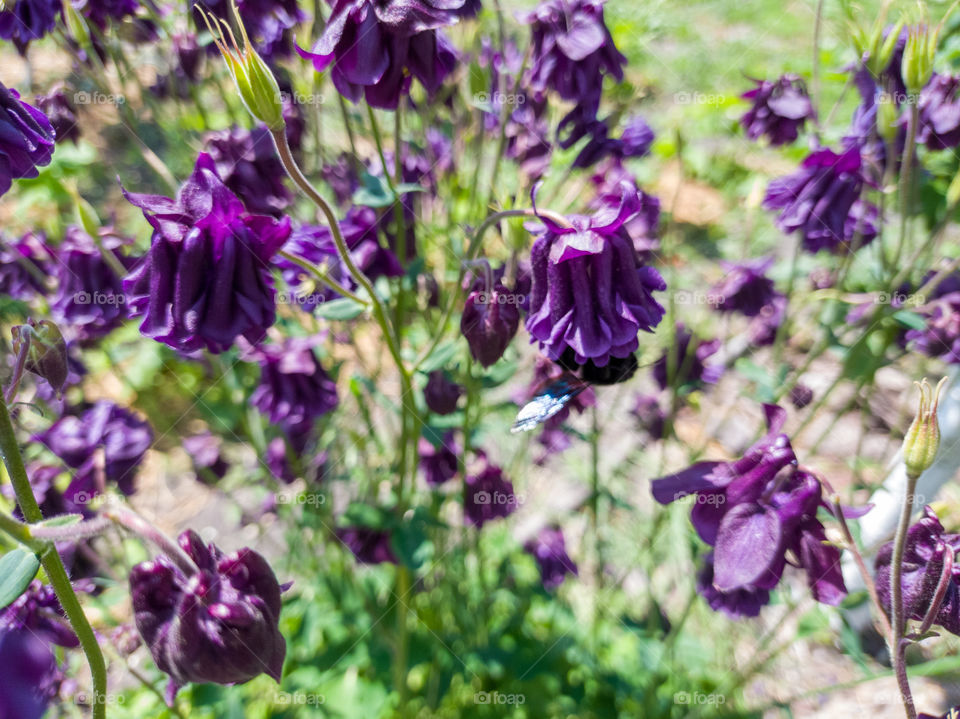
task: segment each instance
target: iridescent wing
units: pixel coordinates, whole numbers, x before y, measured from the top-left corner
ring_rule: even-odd
[[[532,430],[538,425],[558,413],[574,398],[589,385],[571,375],[564,375],[552,382],[542,390],[529,402],[519,410],[516,420],[511,429],[512,433]]]

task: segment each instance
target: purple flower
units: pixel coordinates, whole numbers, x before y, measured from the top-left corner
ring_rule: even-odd
[[[313,350],[315,342],[308,338],[288,338],[281,343],[261,345],[250,352],[248,357],[260,363],[261,369],[260,383],[250,399],[251,404],[261,411],[273,424],[282,424],[292,431],[296,432],[311,424],[313,420],[335,409],[338,404],[336,385],[317,360]]]
[[[806,120],[814,118],[814,110],[802,79],[795,74],[785,74],[775,81],[753,80],[758,86],[740,96],[752,102],[752,106],[740,121],[750,139],[756,140],[764,136],[768,139],[771,145],[784,145],[795,141]]]
[[[960,98],[956,95],[960,85],[960,76],[935,74],[927,85],[921,92],[918,100],[919,122],[917,130],[917,141],[926,144],[931,150],[941,150],[956,147],[960,144]]]
[[[48,643],[29,630],[0,629],[0,664],[5,668],[0,674],[0,717],[12,719],[41,719],[55,694],[49,688],[59,683],[61,676],[55,657]]]
[[[546,114],[546,100],[537,102],[532,96],[525,96],[525,102],[519,105],[511,114],[508,120],[505,132],[507,140],[505,155],[517,164],[523,174],[531,181],[539,179],[546,171],[551,161],[553,147],[549,138],[550,132]]]
[[[44,114],[29,104],[21,101],[16,90],[8,88],[0,82],[0,197],[10,189],[13,179],[34,178],[38,176],[37,166],[45,166],[50,163],[54,148],[55,133],[50,122]]]
[[[354,555],[358,562],[365,564],[389,563],[398,564],[398,560],[390,545],[390,535],[388,531],[358,526],[337,529],[336,534],[338,538]]]
[[[789,394],[790,400],[794,407],[798,409],[802,409],[807,406],[812,402],[814,395],[813,390],[807,386],[801,383],[797,383],[791,390]]]
[[[178,75],[188,82],[193,83],[198,83],[200,79],[200,69],[203,58],[203,49],[198,43],[196,34],[191,32],[175,33],[171,36],[174,53],[177,59],[177,65]]]
[[[748,317],[755,317],[760,313],[763,307],[769,304],[777,297],[782,295],[775,290],[773,281],[767,277],[766,273],[773,264],[773,257],[739,263],[721,261],[721,265],[726,273],[722,281],[713,287],[711,293],[720,297],[715,307],[721,312],[738,312]]]
[[[520,15],[520,21],[531,25],[532,41],[532,63],[527,76],[530,87],[541,94],[552,89],[563,99],[577,103],[580,108],[594,117],[599,106],[604,74],[609,74],[619,81],[623,79],[623,68],[627,60],[616,48],[604,21],[602,0],[545,0],[532,12]]]
[[[776,334],[783,322],[787,303],[786,297],[778,293],[771,303],[763,306],[758,314],[752,318],[747,330],[750,341],[756,346],[764,346],[773,344],[776,338]]]
[[[466,298],[460,326],[461,332],[467,340],[472,356],[485,367],[491,366],[501,358],[515,335],[519,326],[521,298],[520,288],[511,291],[495,275],[493,286],[489,288],[480,277],[473,283]]]
[[[573,166],[579,168],[590,167],[609,156],[618,159],[643,156],[648,153],[654,139],[654,133],[642,117],[636,116],[627,123],[620,138],[609,137],[607,121],[592,121],[581,131],[574,130],[572,136],[559,143],[561,147],[566,148],[571,146],[584,135],[588,136],[589,140],[574,160]]]
[[[76,113],[76,108],[63,83],[57,83],[44,95],[39,95],[35,98],[37,106],[48,118],[55,132],[55,143],[61,143],[68,140],[76,144],[80,136],[80,129]]]
[[[292,202],[293,194],[284,182],[286,173],[276,153],[270,132],[264,125],[250,130],[236,128],[209,133],[205,138],[205,149],[214,162],[217,174],[226,186],[240,198],[248,211],[256,214],[280,216],[285,208]]]
[[[263,673],[279,682],[286,650],[285,641],[278,628],[281,606],[281,588],[267,560],[247,547],[225,556],[214,544],[205,545],[195,532],[188,530],[179,535],[179,544],[186,556],[179,558],[163,555],[135,566],[131,571],[129,581],[136,626],[159,669],[171,676],[168,694],[170,700],[180,687],[189,682],[227,684],[243,683]]]
[[[442,438],[436,436],[436,432],[430,431],[430,437],[422,436],[418,445],[420,461],[419,466],[428,485],[434,487],[442,484],[456,476],[458,469],[458,454],[460,450],[452,430],[444,433]],[[440,441],[435,444],[436,439]]]
[[[294,30],[297,25],[307,19],[307,15],[299,8],[296,0],[237,0],[237,8],[242,21],[259,54],[270,60],[290,55],[292,47]],[[230,3],[226,0],[207,0],[205,6],[224,20],[230,20]]]
[[[105,30],[110,21],[121,22],[127,17],[135,17],[139,4],[136,0],[82,0],[73,4],[102,31]]]
[[[960,363],[960,275],[955,274],[945,278],[918,311],[926,321],[924,329],[909,329],[903,337],[908,342],[912,342],[912,348],[930,357],[937,357],[951,364]],[[899,291],[893,295],[895,299],[906,295]],[[907,286],[906,293],[911,290]]]
[[[598,209],[610,204],[617,204],[622,194],[621,187],[624,182],[636,188],[639,200],[639,206],[635,214],[627,220],[624,226],[633,243],[634,247],[644,261],[651,257],[651,252],[659,249],[660,245],[658,236],[661,210],[659,198],[645,192],[637,186],[636,179],[623,164],[621,158],[613,157],[602,163],[591,177],[591,181],[596,189],[596,196],[589,204],[590,209]]]
[[[512,484],[504,475],[501,468],[493,464],[483,454],[482,459],[483,464],[480,470],[467,476],[464,486],[464,510],[466,521],[470,524],[479,528],[489,521],[507,516],[514,511],[518,503]]]
[[[336,201],[342,205],[348,203],[354,194],[360,187],[360,179],[357,175],[354,164],[346,153],[341,153],[331,162],[323,165],[320,172],[322,177],[334,194]]]
[[[662,390],[671,386],[698,385],[702,383],[713,384],[718,380],[723,370],[722,366],[710,364],[707,360],[720,349],[721,343],[719,339],[704,341],[697,339],[695,344],[691,347],[694,337],[683,324],[677,323],[674,344],[655,362],[652,372],[654,379]],[[669,354],[673,352],[673,376],[669,378],[670,364]]]
[[[10,41],[14,44],[21,56],[26,56],[26,51],[31,41],[38,40],[48,34],[55,28],[57,19],[62,12],[62,5],[56,0],[15,0],[6,5],[4,10],[0,12],[0,37]]]
[[[127,318],[126,299],[123,289],[123,281],[106,261],[92,238],[82,228],[72,225],[67,228],[57,253],[58,261],[53,267],[58,282],[57,291],[50,304],[52,317],[63,327],[71,327],[79,340],[88,340],[103,337],[118,326]],[[108,230],[98,239],[105,251],[116,253],[127,241]],[[131,261],[117,256],[121,265],[129,265]]]
[[[758,616],[763,606],[769,603],[770,593],[768,589],[761,589],[749,587],[742,587],[727,591],[720,591],[714,584],[714,552],[710,552],[705,556],[703,566],[697,575],[696,582],[697,591],[714,611],[722,611],[733,619]]]
[[[443,371],[439,370],[430,373],[427,383],[423,391],[425,402],[430,411],[440,415],[446,415],[455,412],[457,408],[457,403],[464,390],[462,386],[451,381]]]
[[[208,431],[187,437],[182,440],[182,445],[184,449],[191,458],[198,479],[205,483],[212,484],[224,477],[229,467],[221,453],[222,440]]]
[[[133,494],[136,471],[153,440],[153,434],[149,424],[128,410],[102,399],[79,415],[64,415],[46,430],[34,437],[56,455],[69,467],[74,470],[74,478],[64,494],[69,504],[83,509],[85,504],[104,489],[104,483],[114,484],[126,495]]]
[[[33,580],[26,591],[11,604],[0,612],[0,632],[15,630],[27,630],[48,643],[67,648],[79,647],[79,640],[70,625],[63,618],[63,610],[52,586],[43,584],[38,580]],[[86,581],[74,585],[78,591],[90,591],[92,587]]]
[[[638,211],[640,203],[636,188],[624,184],[619,206],[607,205],[592,216],[575,215],[568,217],[569,226],[562,226],[549,219],[540,218],[546,228],[535,241],[531,251],[533,282],[530,312],[525,323],[532,339],[550,359],[557,361],[569,350],[577,364],[591,363],[602,368],[613,358],[628,358],[639,348],[638,331],[651,332],[663,317],[664,311],[651,294],[667,287],[655,268],[642,265],[624,225]]]
[[[268,443],[264,459],[264,463],[271,473],[276,479],[284,484],[292,484],[297,478],[289,458],[287,443],[283,437],[276,437]]]
[[[24,235],[17,241],[0,235],[0,293],[21,301],[28,301],[46,292],[45,280],[51,270],[52,258],[44,235],[30,232]]]
[[[635,398],[635,403],[631,413],[636,419],[640,427],[649,434],[652,439],[662,439],[664,434],[666,415],[656,396],[639,394]]]
[[[776,225],[785,233],[800,232],[804,248],[812,254],[824,248],[834,252],[850,249],[855,237],[859,236],[859,246],[866,245],[876,237],[876,207],[859,199],[864,182],[861,170],[861,151],[855,144],[838,154],[828,149],[819,149],[810,154],[796,173],[773,180],[768,187],[763,206],[770,210],[781,210]]]
[[[408,91],[412,76],[417,78],[429,94],[436,92],[457,63],[456,51],[448,39],[436,29],[458,22],[457,11],[463,4],[463,0],[385,0],[379,3],[368,0],[336,0],[324,30],[311,52],[297,51],[306,59],[311,60],[316,71],[323,72],[333,63],[332,78],[337,91],[353,102],[357,102],[362,95],[371,106],[387,109],[396,109],[402,96]]]
[[[908,531],[904,550],[902,580],[903,608],[906,619],[923,620],[931,609],[938,584],[945,571],[950,572],[945,594],[935,614],[934,622],[953,634],[960,634],[960,567],[955,565],[953,559],[960,546],[960,535],[945,533],[944,528],[931,508],[926,505],[923,517],[911,526]],[[891,616],[891,568],[894,542],[890,541],[881,547],[875,561],[877,594],[884,611]]]
[[[176,200],[165,197],[123,192],[130,202],[141,209],[154,230],[150,252],[124,281],[133,317],[142,316],[141,333],[187,354],[205,347],[215,354],[227,350],[240,335],[256,345],[275,320],[275,296],[268,262],[290,236],[290,221],[246,213],[241,200],[225,186],[217,175],[211,156],[201,153],[193,173],[179,191]]]
[[[679,473],[652,481],[652,493],[656,501],[667,504],[688,495],[696,497],[690,520],[699,535],[713,550],[711,579],[707,568],[700,582],[711,606],[735,615],[752,616],[767,598],[763,593],[775,587],[781,579],[788,550],[807,573],[809,586],[815,599],[826,604],[837,605],[846,593],[839,565],[839,549],[826,543],[825,529],[817,518],[817,508],[829,506],[822,500],[820,482],[812,474],[796,468],[797,460],[788,437],[780,432],[786,417],[785,411],[773,405],[764,405],[768,426],[768,434],[747,450],[741,459],[731,462],[700,462]]]
[[[577,565],[567,554],[562,530],[558,527],[544,527],[536,537],[525,543],[524,549],[534,557],[540,570],[542,582],[546,589],[554,589],[562,583],[567,574],[578,575]]]

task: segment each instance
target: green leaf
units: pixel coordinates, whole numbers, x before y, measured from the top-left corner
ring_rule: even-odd
[[[424,373],[429,373],[442,368],[447,365],[456,353],[458,349],[458,340],[447,340],[434,349],[431,353],[421,364],[418,369]]]
[[[321,303],[316,307],[315,314],[320,317],[333,320],[350,320],[355,318],[362,314],[365,309],[363,305],[349,298],[342,298]]]
[[[900,310],[891,315],[894,319],[910,329],[923,330],[926,328],[926,319],[918,313],[906,310]]]
[[[27,588],[39,570],[40,562],[36,555],[22,548],[15,548],[0,558],[0,609],[5,608],[18,598]]]

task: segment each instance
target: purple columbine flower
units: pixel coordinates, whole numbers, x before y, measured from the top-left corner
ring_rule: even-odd
[[[447,415],[456,411],[458,400],[464,391],[464,387],[454,382],[440,369],[429,374],[429,378],[423,391],[424,399],[429,410],[437,415]]]
[[[489,521],[510,515],[517,507],[519,500],[514,491],[512,483],[504,476],[501,468],[491,462],[481,453],[482,467],[476,472],[467,476],[464,486],[464,510],[466,521],[479,529]]]
[[[550,137],[550,128],[546,115],[547,104],[545,99],[538,101],[531,95],[524,95],[525,101],[510,114],[505,132],[507,140],[505,155],[515,163],[530,182],[539,179],[549,167],[552,157],[553,147]]]
[[[428,485],[435,488],[456,476],[458,469],[458,454],[460,449],[451,430],[444,433],[442,437],[437,437],[435,432],[429,431],[430,437],[422,436],[418,442],[419,456],[419,467]]]
[[[182,446],[191,459],[198,480],[208,484],[213,484],[224,477],[230,467],[221,454],[222,439],[207,431],[187,437],[182,440]]]
[[[55,687],[59,685],[62,675],[49,644],[31,631],[26,629],[0,629],[0,664],[4,669],[0,674],[0,717],[12,719],[41,719],[55,696]]]
[[[84,341],[103,337],[122,323],[127,317],[127,308],[122,279],[107,262],[94,240],[80,227],[72,225],[67,228],[57,252],[58,261],[53,267],[57,280],[57,291],[50,304],[52,317],[64,328],[70,327],[77,338]],[[121,265],[128,266],[133,262],[118,255],[115,251],[127,244],[127,240],[108,230],[102,233],[99,242],[105,251],[114,253]]]
[[[52,586],[43,584],[38,580],[33,580],[26,591],[11,604],[0,612],[0,632],[14,630],[27,630],[48,643],[67,648],[75,648],[79,646],[79,640],[68,622],[63,620],[63,610]],[[76,590],[88,592],[92,590],[92,585],[85,580],[74,585]]]
[[[654,378],[661,389],[667,389],[671,384],[669,380],[673,380],[673,386],[693,385],[698,386],[702,383],[713,384],[718,380],[724,368],[717,364],[712,364],[707,360],[720,349],[721,343],[719,339],[701,341],[693,336],[682,323],[677,323],[674,343],[654,364],[652,372]],[[670,364],[669,353],[673,352],[673,377],[669,377]],[[691,346],[696,338],[695,345]]]
[[[55,143],[70,141],[75,145],[80,137],[80,128],[76,112],[76,108],[64,84],[60,82],[54,85],[46,94],[36,96],[36,105],[48,118],[55,132]]]
[[[960,363],[960,274],[954,274],[944,279],[919,310],[927,325],[922,329],[909,329],[904,336],[905,341],[912,343],[912,348],[930,357],[937,357],[946,362],[953,364]],[[905,296],[911,289],[907,287],[895,294],[895,300]]]
[[[778,294],[771,303],[763,306],[758,314],[751,319],[747,330],[750,341],[756,346],[767,346],[774,343],[778,331],[784,320],[787,303],[787,297]]]
[[[31,41],[38,40],[48,34],[55,28],[57,19],[62,12],[62,5],[56,0],[15,0],[6,5],[6,9],[0,12],[0,38],[8,40],[14,44],[21,56],[26,56],[26,51]]]
[[[29,232],[16,241],[0,234],[0,294],[22,301],[29,301],[38,295],[44,295],[47,290],[45,280],[51,271],[52,259],[51,252],[47,245],[45,236],[41,233]]]
[[[592,209],[599,209],[607,205],[616,204],[622,195],[621,184],[625,182],[636,188],[639,200],[638,211],[623,224],[633,243],[634,247],[644,262],[652,257],[652,253],[660,248],[659,229],[661,209],[660,200],[640,189],[633,174],[624,166],[620,158],[613,157],[598,166],[590,179],[596,190],[596,197],[587,205]]]
[[[133,317],[142,316],[141,333],[187,354],[203,348],[218,353],[227,350],[240,335],[255,345],[275,321],[275,294],[269,268],[270,258],[284,245],[291,231],[288,217],[281,220],[247,213],[240,199],[223,184],[209,155],[200,153],[193,173],[180,189],[175,200],[166,197],[124,192],[127,200],[140,209],[154,230],[149,253],[124,281]]]
[[[837,605],[846,593],[839,565],[839,549],[826,543],[824,527],[817,518],[818,507],[831,508],[823,501],[820,481],[809,472],[796,468],[797,460],[788,437],[780,431],[787,413],[775,405],[764,405],[768,428],[767,435],[747,450],[741,459],[731,462],[700,462],[679,473],[652,481],[652,492],[655,500],[664,505],[691,494],[696,499],[691,512],[691,522],[702,540],[714,548],[711,580],[707,568],[701,581],[710,604],[733,615],[752,616],[766,599],[764,593],[778,585],[787,562],[787,551],[807,573],[808,583],[815,599],[826,604]]]
[[[281,588],[271,567],[260,554],[248,548],[226,555],[213,544],[206,545],[194,531],[188,529],[179,536],[179,545],[186,556],[174,557],[163,555],[135,566],[131,571],[129,581],[136,626],[159,669],[171,676],[167,696],[170,701],[179,688],[188,683],[236,684],[245,682],[263,673],[279,682],[286,650],[285,641],[278,628],[281,606]]]
[[[293,194],[284,182],[286,173],[276,153],[270,132],[264,125],[251,130],[235,127],[231,129],[208,133],[205,139],[205,149],[214,162],[217,174],[226,186],[243,201],[244,206],[251,213],[281,217],[282,212],[293,201]]]
[[[520,16],[520,21],[531,25],[532,41],[532,63],[527,76],[527,81],[532,89],[541,93],[552,90],[565,100],[577,103],[579,108],[595,117],[599,105],[604,75],[610,75],[620,82],[623,78],[623,68],[628,59],[616,49],[610,33],[604,22],[603,0],[545,0],[533,11]]]
[[[923,620],[931,610],[935,611],[933,622],[954,634],[960,634],[960,567],[953,562],[960,547],[960,535],[946,533],[936,514],[930,507],[926,505],[922,518],[909,528],[904,551],[902,579],[903,606],[906,619]],[[882,546],[875,561],[877,594],[880,602],[889,617],[891,613],[891,568],[894,542],[890,541]],[[938,585],[945,574],[948,578],[945,592],[938,607],[932,607]]]
[[[696,578],[696,585],[697,591],[714,611],[721,611],[734,619],[758,616],[762,608],[768,604],[770,599],[770,593],[768,589],[748,587],[741,587],[728,591],[721,591],[714,585],[714,552],[709,552],[704,558],[704,563]]]
[[[380,3],[369,0],[336,0],[323,33],[309,53],[297,48],[301,56],[312,61],[316,71],[323,72],[333,63],[331,76],[338,91],[353,102],[358,102],[362,95],[371,106],[387,109],[396,109],[402,96],[408,92],[411,78],[415,77],[432,96],[456,65],[457,55],[452,44],[438,28],[456,23],[464,0],[386,0]]]
[[[13,179],[34,178],[38,176],[37,166],[45,166],[50,163],[54,148],[55,132],[48,118],[36,108],[21,100],[18,92],[0,83],[0,197],[10,189]]]
[[[758,316],[764,306],[768,305],[777,297],[782,295],[775,290],[773,281],[765,275],[773,264],[773,257],[739,263],[721,261],[721,266],[726,273],[723,279],[711,289],[711,293],[719,298],[715,306],[721,312],[738,312],[748,317]]]
[[[592,216],[575,215],[568,217],[569,226],[562,226],[549,219],[540,217],[545,229],[534,242],[531,252],[533,282],[530,311],[525,324],[532,339],[550,359],[557,361],[567,353],[580,365],[590,363],[603,368],[614,358],[628,358],[639,348],[638,331],[651,332],[663,317],[664,309],[653,297],[653,292],[665,290],[666,286],[660,274],[653,268],[642,264],[624,225],[639,209],[640,201],[635,187],[623,184],[619,207],[608,205]]]
[[[488,279],[477,277],[469,288],[461,317],[460,330],[467,340],[472,357],[486,367],[492,366],[502,357],[519,328],[521,306],[525,304],[528,293],[519,280],[512,291],[503,284],[503,271],[493,273],[492,286],[488,286]]]
[[[942,150],[957,147],[960,143],[960,99],[957,94],[960,87],[960,76],[935,74],[927,85],[921,92],[918,100],[919,120],[917,131],[917,142],[925,143],[930,150]]]
[[[385,530],[357,526],[341,528],[336,530],[336,536],[353,554],[358,562],[365,564],[391,563],[398,564],[398,560],[390,545],[390,533]]]
[[[80,511],[94,496],[103,491],[105,483],[114,484],[126,495],[133,494],[136,471],[153,440],[153,433],[148,423],[130,411],[102,399],[79,415],[68,415],[60,418],[46,430],[34,437],[56,455],[69,467],[74,470],[74,478],[64,493],[68,505],[80,508],[71,511]]]
[[[135,16],[139,7],[137,0],[84,0],[73,4],[102,31],[106,29],[111,21],[119,23],[126,18]]]
[[[540,570],[542,582],[546,589],[554,589],[560,585],[568,574],[578,576],[578,569],[576,564],[567,553],[562,530],[558,527],[544,527],[536,537],[525,543],[524,549],[534,557]]]
[[[877,236],[876,207],[860,199],[864,183],[860,148],[854,144],[838,154],[828,149],[818,149],[806,157],[799,171],[790,175],[772,180],[762,205],[769,210],[781,210],[776,225],[787,234],[799,231],[805,249],[813,254],[824,248],[834,252],[850,249],[858,236],[858,246],[866,245]]]
[[[275,424],[281,424],[296,433],[307,427],[317,418],[334,410],[338,404],[335,381],[330,378],[318,361],[312,349],[316,342],[309,338],[289,338],[281,343],[260,345],[249,353],[249,358],[260,363],[261,369],[260,383],[250,399],[251,404],[257,408]]]
[[[283,484],[291,484],[296,480],[297,476],[291,463],[286,440],[282,437],[276,437],[268,443],[264,458],[264,463],[274,477]]]
[[[620,160],[631,157],[642,157],[648,153],[654,139],[654,133],[642,117],[636,116],[628,122],[619,138],[610,137],[608,133],[608,121],[589,120],[581,129],[574,128],[569,137],[559,143],[562,148],[568,148],[584,136],[590,137],[588,141],[574,160],[573,166],[579,168],[591,167],[605,158],[612,157]]]
[[[752,106],[739,121],[750,139],[755,140],[765,136],[772,145],[784,145],[795,141],[806,120],[813,119],[815,114],[804,84],[801,78],[794,74],[785,74],[775,81],[753,80],[756,84],[755,88],[741,95],[743,99],[751,101]]]

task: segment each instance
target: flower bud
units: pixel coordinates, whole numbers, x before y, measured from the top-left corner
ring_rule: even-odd
[[[925,379],[920,383],[916,383],[920,391],[920,404],[916,415],[904,438],[902,451],[908,477],[917,478],[932,465],[936,457],[940,442],[940,434],[937,416],[937,412],[940,392],[947,379],[943,377],[934,390]]]
[[[908,33],[903,55],[902,72],[905,85],[910,94],[918,94],[929,81],[932,75],[934,57],[937,47],[940,27],[932,28],[924,20],[908,26]]]
[[[12,327],[13,349],[16,354],[26,352],[24,368],[46,380],[59,398],[68,375],[68,364],[66,344],[57,325],[48,320],[30,320],[30,324]]]
[[[285,130],[281,92],[276,79],[266,63],[253,48],[235,4],[231,1],[232,11],[240,30],[243,47],[239,46],[232,30],[227,23],[197,6],[203,17],[217,47],[226,61],[243,103],[254,118],[262,122],[273,132]]]
[[[878,134],[887,142],[892,144],[895,140],[900,129],[900,118],[898,112],[898,108],[895,100],[889,93],[883,93],[877,104],[877,116],[876,121]]]

